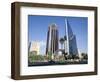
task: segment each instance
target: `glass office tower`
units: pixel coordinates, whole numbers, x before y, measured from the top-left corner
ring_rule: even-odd
[[[52,58],[53,60],[53,55],[58,49],[58,39],[59,41],[58,36],[58,29],[56,24],[51,24],[48,29],[47,35],[47,39],[46,50],[46,54],[50,54],[48,53],[52,54]]]
[[[73,32],[69,23],[67,19],[67,27],[68,37],[67,35],[68,39],[68,45],[69,49],[68,47],[69,51],[69,55],[78,55],[78,51],[76,39],[75,33],[74,35]]]

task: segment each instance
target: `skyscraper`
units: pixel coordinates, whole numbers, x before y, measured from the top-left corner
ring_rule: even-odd
[[[67,32],[68,36],[67,34],[68,42],[68,54],[71,55],[78,55],[78,51],[77,47],[76,36],[74,35],[70,25],[67,19]]]
[[[53,60],[53,55],[58,49],[58,29],[56,24],[51,24],[48,29],[47,35],[47,39],[46,50],[46,54],[51,53],[52,54],[52,58]]]

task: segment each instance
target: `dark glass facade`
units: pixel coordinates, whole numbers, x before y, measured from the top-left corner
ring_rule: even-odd
[[[47,39],[46,50],[46,54],[50,53],[53,54],[58,50],[58,32],[57,25],[55,24],[51,24],[48,29],[47,35]]]

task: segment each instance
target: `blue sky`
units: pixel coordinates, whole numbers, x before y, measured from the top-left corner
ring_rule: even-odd
[[[65,31],[65,17],[66,19],[67,20],[68,20],[73,32],[73,34],[77,35],[76,36],[77,44],[77,46],[81,53],[82,52],[87,52],[88,46],[87,47],[88,43],[87,45],[88,41],[88,18],[86,17],[71,17],[67,16],[69,17],[59,16],[43,16],[33,15],[29,15],[28,18],[28,34],[29,42],[33,41],[37,41],[40,42],[41,46],[40,49],[40,53],[44,54],[45,52],[46,42],[47,36],[48,26],[53,23],[56,23],[57,27],[58,25],[59,34],[59,38],[63,37],[65,32],[64,29]]]

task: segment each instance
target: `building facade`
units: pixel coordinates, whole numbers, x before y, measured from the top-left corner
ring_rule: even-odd
[[[77,46],[76,37],[73,33],[73,32],[69,23],[67,19],[67,26],[68,36],[67,34],[68,40],[68,48],[69,50],[68,51],[69,55],[78,55],[78,50]]]
[[[39,55],[40,53],[39,54],[40,50],[40,46],[39,42],[35,41],[31,41],[33,42],[30,42],[29,48],[29,52],[34,53],[32,54]]]
[[[53,54],[59,49],[58,42],[59,38],[58,40],[58,29],[56,24],[51,24],[48,29],[47,36],[46,50],[46,54],[50,54],[48,53],[52,54],[52,58],[53,56]]]

